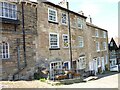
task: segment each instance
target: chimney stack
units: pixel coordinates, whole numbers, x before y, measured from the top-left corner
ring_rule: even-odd
[[[57,4],[62,7],[67,9],[67,0],[62,0],[62,1]]]
[[[83,11],[80,11],[78,12],[79,14],[84,16],[84,15]]]
[[[90,15],[89,14],[89,19],[90,21],[88,22],[92,23],[92,19]]]

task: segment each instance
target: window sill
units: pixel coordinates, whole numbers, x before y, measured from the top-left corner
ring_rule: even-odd
[[[11,62],[12,61],[11,58],[7,58],[3,59],[4,58],[0,59],[3,61],[1,62]]]
[[[67,26],[69,24],[65,23],[62,23],[61,21],[61,25]]]
[[[60,50],[60,48],[49,48],[49,50]]]
[[[108,51],[106,49],[104,50],[100,50],[103,51]]]
[[[83,30],[83,28],[79,27],[78,28],[79,30]]]
[[[101,38],[98,36],[91,36],[94,38]]]
[[[98,50],[97,50],[98,53],[102,51]]]
[[[48,19],[49,24],[50,23],[58,24],[58,22],[53,21],[49,21]]]

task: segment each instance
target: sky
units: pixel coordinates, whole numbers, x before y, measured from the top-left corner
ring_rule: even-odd
[[[104,29],[108,30],[108,36],[109,38],[113,37],[115,37],[113,38],[118,37],[118,4],[119,0],[66,0],[69,2],[69,6],[70,10],[72,10],[76,12],[83,11],[84,13],[84,15],[88,17],[90,15],[92,19],[92,23]],[[61,1],[63,0],[47,0],[56,4],[57,4]]]

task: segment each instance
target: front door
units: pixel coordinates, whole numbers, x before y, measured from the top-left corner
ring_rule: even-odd
[[[97,58],[93,59],[93,67],[95,72],[95,76],[98,71],[97,59],[95,59]]]
[[[101,57],[102,63],[102,72],[105,71],[105,64],[104,57]]]

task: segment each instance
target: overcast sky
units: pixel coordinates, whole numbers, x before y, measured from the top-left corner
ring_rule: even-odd
[[[104,29],[108,30],[109,34],[109,38],[114,37],[118,37],[118,1],[120,0],[66,0],[70,3],[69,4],[70,9],[76,12],[77,12],[82,10],[87,18],[89,15],[93,18],[92,19],[93,24],[94,24]],[[63,0],[48,0],[50,1],[56,4],[57,4],[61,1]]]

